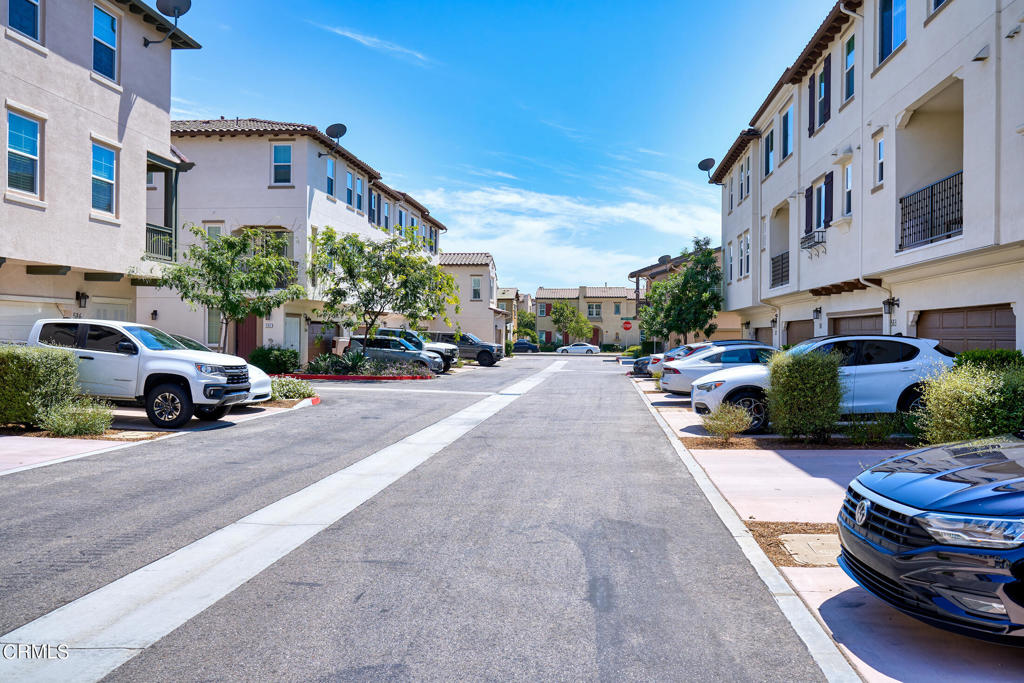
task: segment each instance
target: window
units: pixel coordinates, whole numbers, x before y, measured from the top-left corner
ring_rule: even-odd
[[[745,195],[744,190],[744,168],[745,160],[740,165],[738,172],[738,185],[739,189],[738,194],[738,201],[741,203]]]
[[[537,303],[537,317],[546,317],[546,304],[542,303]]]
[[[369,220],[371,224],[378,222],[377,213],[377,209],[379,205],[379,195],[373,192],[369,192]]]
[[[781,151],[783,159],[787,158],[792,152],[793,130],[793,107],[791,104],[783,114],[781,128],[782,142],[782,147]]]
[[[383,226],[385,230],[390,230],[390,202],[384,202],[383,207]]]
[[[471,299],[474,300],[482,300],[481,285],[481,276],[471,276],[471,290],[472,288]]]
[[[397,231],[401,236],[405,237],[406,213],[404,209],[398,208],[397,227]]]
[[[97,143],[93,143],[92,148],[92,209],[112,214],[115,213],[115,187],[116,155],[115,151]]]
[[[40,37],[39,21],[40,15],[39,0],[9,0],[9,26],[20,33],[38,41]]]
[[[745,190],[746,196],[750,194],[751,165],[751,160],[749,154],[746,159],[745,170]]]
[[[151,187],[151,188],[156,186],[155,177],[155,173],[151,171],[147,171],[146,177],[146,181],[147,187]]]
[[[737,261],[737,278],[742,279],[745,273],[744,264],[745,260],[744,241],[743,235],[740,235],[737,241],[738,256]]]
[[[826,100],[828,81],[826,66],[824,63],[819,73],[817,79],[817,93],[816,97],[817,107],[817,120],[819,126],[824,124],[826,120],[827,103]]]
[[[933,0],[932,6],[932,10],[933,12],[938,9],[944,4],[945,4],[946,0]]]
[[[39,195],[39,137],[40,125],[37,121],[9,112],[7,116],[8,126],[8,188],[34,195]]]
[[[879,12],[878,63],[882,62],[906,40],[906,0],[879,0]]]
[[[418,219],[414,216],[410,216],[410,228],[411,226],[410,234],[415,237],[420,237],[417,227],[418,227]]]
[[[592,318],[596,318],[601,317],[601,303],[588,303],[587,306],[588,311],[587,312],[588,317]]]
[[[353,190],[353,175],[351,172],[347,172],[346,177],[346,203],[350,206],[352,206],[354,201]]]
[[[291,145],[285,144],[276,144],[272,146],[272,184],[290,184],[292,181],[291,166],[292,160],[292,149]]]
[[[76,323],[50,323],[42,325],[39,336],[39,341],[44,344],[52,346],[71,347],[75,347],[77,343],[77,338],[79,325]]]
[[[764,156],[763,175],[766,176],[773,172],[774,166],[774,130],[770,130],[764,139]]]
[[[718,355],[718,360],[714,361],[710,359],[705,359],[710,362],[719,362],[725,364],[749,364],[758,362],[754,349],[730,349]]]
[[[734,202],[734,178],[730,177],[729,181],[728,196],[728,205],[729,211],[732,211]]]
[[[332,158],[327,158],[327,165],[326,174],[327,178],[326,189],[328,195],[333,197],[335,194],[335,160]]]
[[[874,365],[909,361],[918,355],[919,349],[913,345],[901,342],[878,340],[866,340],[861,343],[861,355],[858,365]]]
[[[222,233],[221,234],[222,226],[219,224],[204,224],[208,239],[212,241],[220,238]]]
[[[614,305],[614,315],[621,315],[621,305],[619,302],[615,302]]]
[[[824,353],[839,352],[843,358],[841,365],[847,367],[855,365],[859,347],[862,342],[854,340],[841,340],[834,342],[829,342],[811,349],[815,352]]]
[[[876,141],[876,184],[881,184],[884,179],[884,138],[879,137]]]
[[[728,281],[733,281],[733,267],[734,269],[733,260],[733,246],[732,242],[729,242],[727,251],[728,269]]]
[[[221,325],[221,315],[219,309],[209,308],[207,311],[207,345],[219,345],[220,341]]]
[[[94,5],[93,20],[93,71],[111,80],[116,81],[117,67],[117,18],[95,6]]]
[[[129,341],[125,336],[116,329],[106,326],[90,324],[88,330],[84,348],[88,350],[107,353],[118,353],[118,344],[122,341]]]
[[[364,210],[363,209],[363,182],[362,178],[356,178],[356,192],[355,196],[356,202],[355,208],[360,211]]]
[[[814,229],[823,229],[825,216],[825,188],[823,183],[814,186],[814,199],[815,205],[814,218]]]
[[[503,302],[499,302],[497,305],[500,310],[505,311],[506,309],[506,304]]]
[[[745,272],[749,274],[750,272],[750,262],[751,242],[750,231],[747,231],[745,235],[744,253],[745,255]]]
[[[848,164],[843,167],[843,214],[847,216],[852,215],[852,195],[853,173],[852,164]]]
[[[855,37],[851,35],[845,45],[844,74],[844,101],[849,99],[854,95],[855,91],[854,75],[855,73]]]

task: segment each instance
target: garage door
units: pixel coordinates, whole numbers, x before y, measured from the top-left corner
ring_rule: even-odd
[[[787,322],[786,327],[787,337],[786,344],[792,345],[811,338],[814,336],[814,331],[813,320],[795,320]]]
[[[917,327],[918,337],[937,339],[945,346],[956,352],[971,349],[986,349],[1001,348],[1012,349],[1016,347],[1016,318],[1009,304],[1001,305],[930,310],[921,312]]]
[[[29,333],[35,321],[44,318],[64,318],[56,304],[48,303],[35,303],[2,301],[0,305],[0,341],[26,341]]]
[[[881,334],[883,326],[881,313],[876,315],[842,317],[830,318],[832,334],[842,335],[865,334]]]
[[[772,328],[770,327],[759,327],[755,329],[755,339],[760,342],[768,344],[772,344],[773,339]]]

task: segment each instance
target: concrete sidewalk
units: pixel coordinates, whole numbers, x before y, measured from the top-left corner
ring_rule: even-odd
[[[129,443],[128,441],[89,439],[10,436],[0,435],[0,473],[43,463],[86,454]]]

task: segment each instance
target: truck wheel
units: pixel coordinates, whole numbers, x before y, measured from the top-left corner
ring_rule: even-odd
[[[477,359],[478,363],[482,366],[489,367],[495,365],[495,359],[493,355],[488,351],[483,351],[478,354]]]
[[[193,404],[190,393],[179,385],[170,383],[165,383],[152,388],[146,395],[145,406],[148,418],[153,425],[161,428],[176,429],[187,423],[193,415]]]
[[[443,364],[442,373],[447,373],[450,369],[452,364],[450,359],[444,356],[442,359]]]
[[[222,418],[229,413],[232,407],[231,405],[210,406],[200,405],[195,407],[194,414],[197,419],[204,421],[215,421]]]

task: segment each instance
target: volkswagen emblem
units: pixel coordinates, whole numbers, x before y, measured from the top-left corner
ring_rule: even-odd
[[[855,521],[858,526],[863,526],[867,518],[871,503],[868,499],[862,499],[857,506],[855,512]]]

